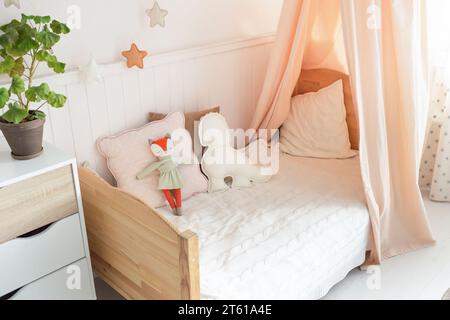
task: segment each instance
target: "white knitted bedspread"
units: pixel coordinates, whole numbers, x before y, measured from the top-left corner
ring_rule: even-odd
[[[361,181],[358,158],[343,160],[328,160],[301,158],[282,155],[280,161],[280,173],[267,183],[255,185],[251,188],[211,194],[198,194],[183,203],[184,217],[175,217],[166,209],[161,209],[165,216],[181,230],[192,230],[200,237],[200,280],[202,299],[317,299],[326,295],[330,288],[343,279],[350,271],[364,262],[369,230],[369,218]]]

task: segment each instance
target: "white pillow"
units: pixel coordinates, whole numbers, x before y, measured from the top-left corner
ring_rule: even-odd
[[[238,188],[250,187],[254,183],[262,183],[266,182],[271,178],[272,172],[270,167],[265,167],[252,163],[251,159],[245,154],[245,149],[236,149],[232,147],[230,130],[225,118],[218,113],[210,113],[201,118],[199,125],[199,138],[201,145],[207,148],[202,158],[201,165],[203,171],[208,178],[208,192],[214,192],[228,189],[228,185],[224,182],[227,177],[232,177],[232,188]]]
[[[293,97],[291,101],[291,109],[288,117],[281,128],[280,137],[280,150],[285,153],[295,156],[322,158],[349,158],[357,155],[356,151],[351,150],[351,146],[346,119],[346,110],[344,102],[343,87],[342,79],[327,87],[317,92],[309,93]]]

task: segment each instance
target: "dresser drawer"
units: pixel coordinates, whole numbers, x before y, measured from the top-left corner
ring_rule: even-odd
[[[95,299],[93,288],[91,286],[91,281],[87,259],[82,259],[53,273],[42,278],[10,294],[7,298],[10,300],[82,300]],[[79,276],[79,281],[73,278]]]
[[[72,169],[69,165],[29,179],[10,185],[0,188],[0,244],[4,242],[15,238],[21,235],[78,212]]]
[[[82,233],[78,214],[74,214],[49,226],[48,228],[39,233],[26,238],[18,238],[7,242],[0,245],[0,297],[29,283],[84,257],[85,253],[83,245]]]

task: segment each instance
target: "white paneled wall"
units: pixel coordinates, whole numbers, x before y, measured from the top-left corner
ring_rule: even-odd
[[[67,105],[61,109],[46,108],[47,120],[45,128],[45,140],[70,153],[75,155],[80,163],[87,161],[103,176],[109,178],[104,162],[96,150],[95,141],[102,136],[114,134],[144,125],[147,121],[148,112],[195,111],[219,104],[231,127],[244,129],[248,127],[263,83],[270,50],[273,40],[272,35],[243,41],[230,42],[148,57],[145,62],[145,69],[127,69],[122,62],[111,65],[103,66],[103,83],[83,82],[76,71],[40,79],[47,82],[56,91],[67,95],[68,99]]]

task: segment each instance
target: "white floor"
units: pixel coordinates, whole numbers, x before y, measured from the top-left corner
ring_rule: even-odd
[[[341,300],[350,299],[391,299],[432,300],[441,299],[450,287],[450,203],[437,203],[426,200],[426,206],[428,210],[431,225],[437,242],[436,246],[390,259],[383,263],[378,274],[380,275],[379,282],[370,281],[377,275],[357,270],[353,271],[348,277],[332,289],[325,299]],[[367,285],[368,281],[371,288]]]
[[[384,262],[378,272],[370,274],[357,270],[351,272],[349,276],[333,288],[325,298],[338,300],[357,299],[441,299],[450,287],[450,203],[437,203],[425,200],[434,234],[438,244],[431,248],[393,258]],[[99,279],[96,279],[97,298],[102,299],[117,299],[121,298],[116,292]],[[379,274],[380,278],[374,278]],[[368,282],[371,284],[369,289]]]

